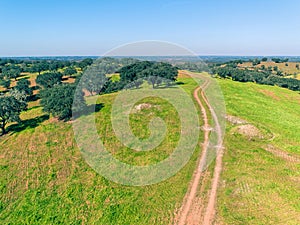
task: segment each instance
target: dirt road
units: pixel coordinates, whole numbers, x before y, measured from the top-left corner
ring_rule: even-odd
[[[213,108],[207,99],[205,93],[205,89],[209,87],[210,83],[210,78],[201,77],[201,79],[206,79],[202,86],[196,88],[193,95],[199,106],[203,117],[204,124],[203,128],[204,134],[204,141],[202,145],[202,149],[201,154],[198,160],[196,169],[194,172],[190,185],[183,202],[182,206],[177,215],[174,222],[179,225],[190,224],[202,224],[206,225],[213,224],[215,216],[215,209],[217,190],[218,185],[222,168],[223,147],[222,146],[222,133],[218,118]],[[205,171],[207,167],[207,155],[209,148],[209,136],[212,129],[211,128],[209,122],[208,114],[209,112],[214,122],[213,130],[217,133],[218,139],[218,143],[216,147],[216,161],[214,170],[214,174],[211,183],[211,187],[209,192],[209,196],[207,196],[207,204],[206,209],[204,209],[205,205],[204,199],[201,199],[201,195],[204,190],[203,186],[206,179],[205,179],[207,172]],[[194,77],[201,75],[196,74],[188,73],[187,74]],[[201,100],[199,96],[200,91]]]

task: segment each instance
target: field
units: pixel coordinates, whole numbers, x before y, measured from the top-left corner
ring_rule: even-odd
[[[226,101],[227,109],[227,113],[247,122],[258,128],[263,136],[250,138],[251,133],[242,135],[236,130],[237,124],[228,123],[227,132],[225,140],[225,148],[224,165],[218,199],[219,223],[232,224],[299,224],[300,218],[300,179],[300,156],[300,97],[298,93],[276,87],[264,86],[248,83],[238,83],[227,80],[220,80],[220,84],[223,89]],[[270,152],[273,149],[277,149],[277,154]]]
[[[265,68],[272,67],[273,67],[277,66],[279,70],[286,74],[290,74],[294,75],[294,74],[298,75],[300,74],[300,70],[296,68],[297,63],[299,66],[299,63],[297,62],[278,63],[272,62],[261,62],[261,64],[254,66],[253,66],[251,62],[246,62],[242,64],[239,64],[239,67],[244,68],[261,68],[264,64]]]
[[[60,122],[43,114],[41,107],[35,106],[22,114],[23,125],[11,125],[9,135],[0,138],[1,152],[0,159],[1,179],[0,218],[3,223],[9,223],[18,224],[22,223],[31,224],[59,223],[86,224],[96,223],[105,224],[167,224],[172,219],[175,209],[179,207],[185,194],[192,175],[199,150],[197,149],[191,160],[183,170],[175,176],[164,182],[153,186],[137,187],[127,187],[113,183],[105,179],[92,170],[83,160],[74,140],[71,123]],[[165,118],[170,130],[165,142],[155,150],[147,154],[137,154],[121,146],[114,137],[109,118],[112,102],[117,94],[112,94],[99,97],[98,103],[103,104],[103,108],[96,113],[98,129],[104,143],[116,157],[128,162],[142,164],[156,161],[167,157],[178,138],[176,130],[178,130],[176,111],[168,103],[156,98],[146,99],[148,103],[159,106],[162,110],[157,110],[153,115],[146,109],[132,116],[132,124],[135,128],[134,132],[140,131],[141,138],[147,136],[147,123],[151,117],[157,115]],[[183,86],[190,94],[196,85],[191,79],[182,79]]]
[[[83,159],[75,141],[71,123],[61,122],[43,113],[37,102],[31,102],[29,110],[21,114],[22,125],[10,124],[9,134],[0,138],[0,173],[0,220],[5,224],[58,224],[170,224],[185,195],[195,167],[201,147],[197,148],[189,163],[178,174],[164,182],[152,186],[136,187],[123,186],[107,180],[92,170]],[[239,125],[228,122],[225,144],[224,167],[218,192],[217,221],[222,224],[296,224],[300,219],[300,184],[300,169],[298,160],[300,156],[300,94],[285,89],[248,83],[240,83],[227,80],[218,80],[223,90],[228,114],[241,121],[258,129],[259,133],[254,135],[246,132],[239,132]],[[114,135],[112,126],[109,120],[113,101],[117,94],[101,95],[96,101],[102,107],[96,114],[97,129],[104,143],[116,158],[129,163],[140,165],[160,161],[168,156],[178,141],[178,115],[170,103],[157,98],[148,98],[136,104],[146,103],[158,107],[153,110],[147,108],[131,115],[131,123],[134,133],[141,138],[149,137],[148,123],[153,116],[158,116],[164,119],[169,126],[166,140],[152,152],[136,153],[121,145]],[[192,79],[182,76],[179,80],[186,91],[191,94],[197,85]],[[210,174],[203,189],[208,190]],[[283,154],[274,154],[273,149]],[[201,134],[200,142],[204,139]],[[93,97],[88,97],[88,102]]]

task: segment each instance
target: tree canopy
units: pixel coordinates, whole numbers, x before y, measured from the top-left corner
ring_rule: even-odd
[[[23,104],[15,98],[12,96],[0,96],[0,123],[1,135],[3,135],[6,133],[6,129],[5,128],[8,122],[18,122],[20,121],[20,117],[19,116],[21,112],[24,108],[24,104]]]
[[[60,84],[62,85],[57,85],[51,88],[41,90],[40,93],[41,100],[41,104],[43,107],[43,111],[51,114],[61,120],[69,120],[72,116],[72,112],[75,114],[79,112],[86,106],[83,93],[76,91],[76,86],[73,84]],[[73,105],[74,97],[76,95],[75,101]]]
[[[62,74],[58,72],[54,72],[50,73],[45,73],[37,76],[36,81],[36,83],[40,86],[44,88],[50,88],[54,86],[56,84],[60,84],[62,81]]]

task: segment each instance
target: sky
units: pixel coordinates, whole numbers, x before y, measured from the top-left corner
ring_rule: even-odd
[[[0,19],[1,23],[0,42],[0,56],[35,56],[102,55],[114,48],[129,43],[147,40],[155,40],[173,43],[183,46],[200,55],[290,55],[300,55],[300,0],[161,0],[43,0],[0,0]]]

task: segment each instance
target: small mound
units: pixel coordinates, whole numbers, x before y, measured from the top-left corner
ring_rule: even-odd
[[[137,112],[142,111],[144,109],[148,109],[152,108],[152,105],[148,103],[144,103],[140,104],[136,106],[135,107],[134,109],[136,109],[133,111]]]
[[[234,116],[228,115],[226,115],[226,118],[228,121],[229,122],[233,125],[247,124],[248,122],[244,120]]]
[[[249,124],[245,124],[247,125],[241,125],[237,127],[234,129],[234,133],[237,133],[242,135],[250,140],[257,139],[263,139],[264,137],[259,129],[253,125]]]

